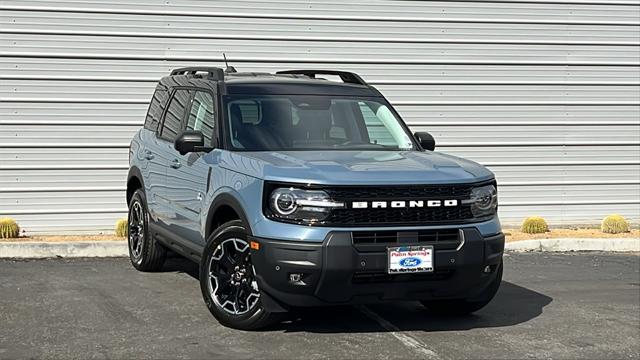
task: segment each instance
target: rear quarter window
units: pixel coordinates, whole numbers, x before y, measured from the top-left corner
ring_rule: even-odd
[[[144,125],[144,128],[155,132],[156,131],[167,102],[169,93],[166,89],[157,89],[154,93],[149,107]]]

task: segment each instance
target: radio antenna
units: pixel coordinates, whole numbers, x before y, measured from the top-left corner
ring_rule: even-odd
[[[233,73],[237,72],[235,68],[233,66],[229,66],[228,62],[227,61],[226,55],[223,51],[223,56],[226,68],[225,71],[227,73]]]

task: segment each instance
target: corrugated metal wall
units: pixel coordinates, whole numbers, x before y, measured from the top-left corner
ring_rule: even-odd
[[[554,224],[595,223],[605,215],[616,211],[637,221],[640,216],[640,10],[639,0],[349,1],[325,0],[187,1],[161,0],[0,1],[0,216],[13,216],[30,232],[84,231],[111,230],[115,219],[125,215],[124,195],[128,141],[141,125],[155,82],[172,68],[185,65],[221,65],[223,51],[239,70],[266,71],[300,67],[345,69],[358,72],[387,95],[414,130],[426,130],[435,135],[441,151],[477,160],[495,170],[501,185],[501,215],[504,223],[514,223],[526,215],[541,214]]]

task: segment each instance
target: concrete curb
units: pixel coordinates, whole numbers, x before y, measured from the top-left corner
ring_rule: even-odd
[[[44,258],[67,257],[128,257],[128,247],[126,241],[91,241],[81,242],[0,242],[0,258]]]
[[[126,241],[102,241],[70,242],[28,242],[0,242],[0,258],[26,258],[87,257],[128,257],[128,250]],[[627,252],[640,252],[640,239],[636,238],[566,238],[562,239],[541,239],[510,242],[505,245],[506,251],[534,251],[557,252],[580,251]]]
[[[539,239],[510,242],[505,245],[505,250],[516,251],[534,251],[557,252],[580,251],[628,252],[640,252],[640,238],[560,238],[558,239]]]

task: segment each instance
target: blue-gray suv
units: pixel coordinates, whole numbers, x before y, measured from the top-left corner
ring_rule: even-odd
[[[497,214],[497,186],[493,173],[474,162],[435,152],[435,140],[426,132],[411,133],[398,114],[381,93],[354,73],[322,70],[294,70],[271,73],[241,73],[232,68],[194,67],[177,69],[159,81],[150,105],[144,126],[133,138],[129,151],[130,167],[127,183],[130,258],[135,269],[152,272],[161,268],[169,250],[199,263],[201,290],[208,309],[224,325],[241,329],[257,329],[277,321],[283,313],[298,307],[406,300],[419,301],[431,311],[448,314],[466,314],[482,308],[493,298],[501,282],[504,240]]]

